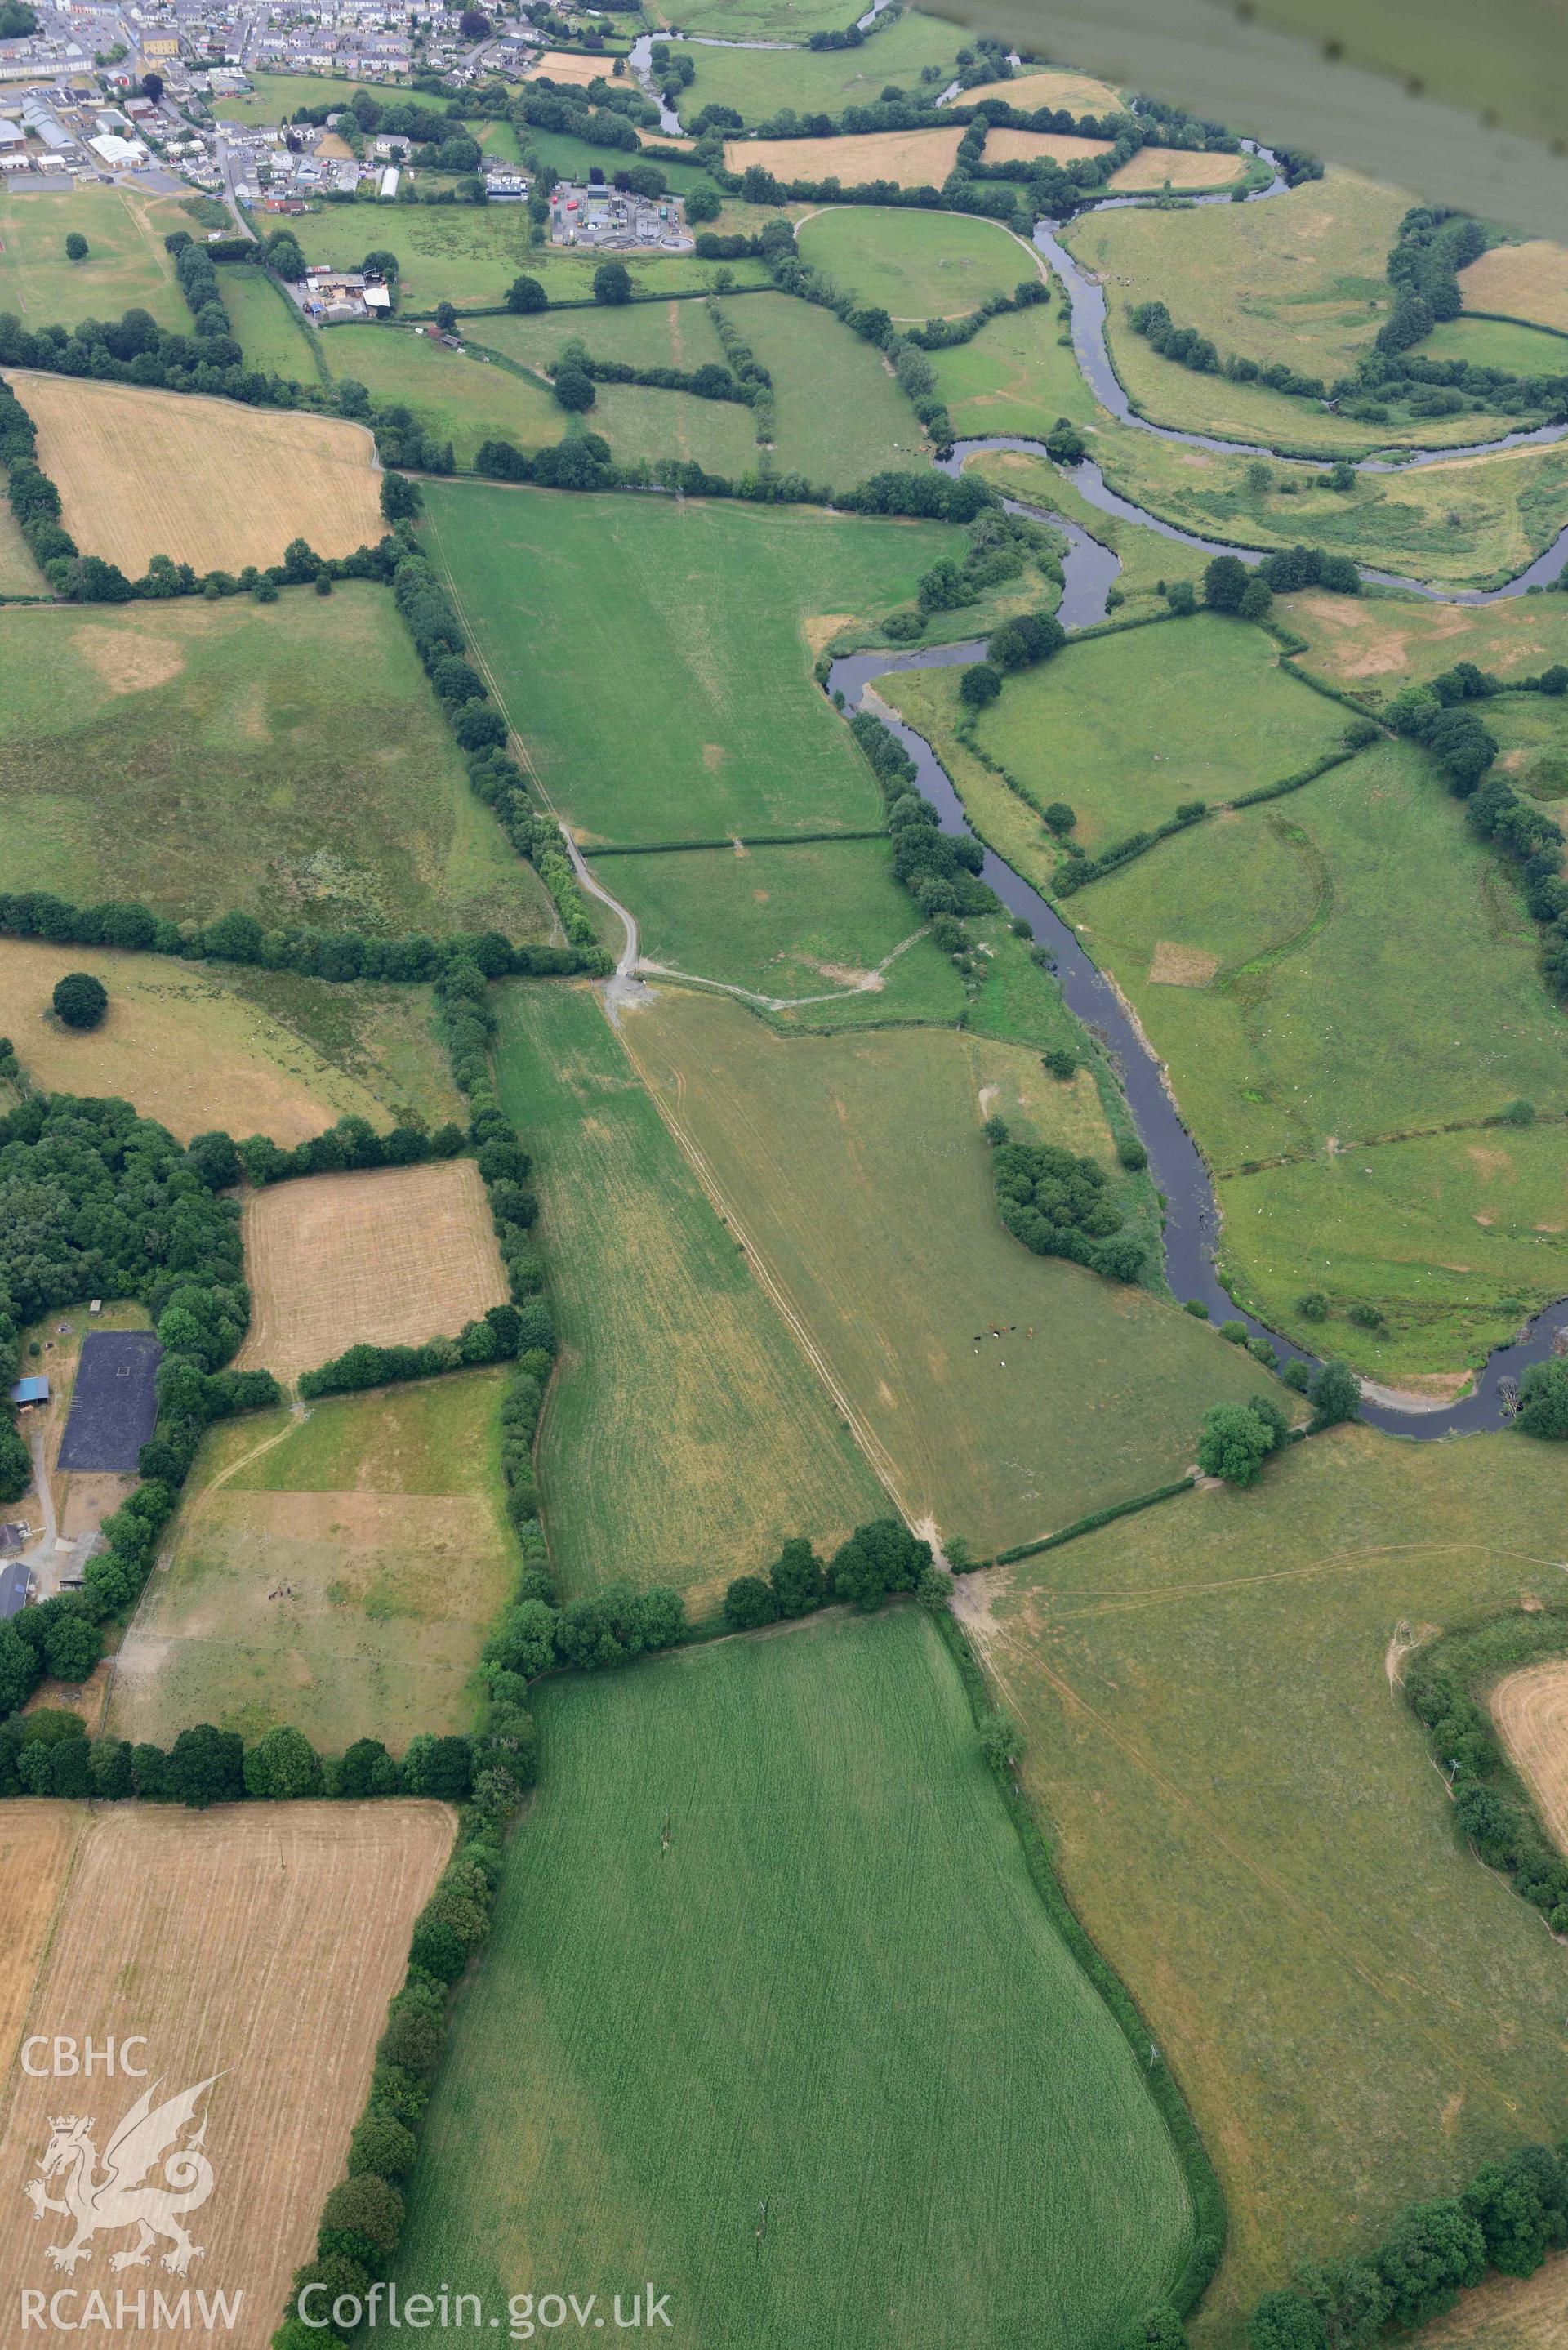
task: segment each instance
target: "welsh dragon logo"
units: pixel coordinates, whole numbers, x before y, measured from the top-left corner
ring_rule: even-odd
[[[115,2272],[148,2264],[159,2239],[167,2239],[171,2248],[161,2258],[162,2268],[182,2276],[204,2249],[193,2242],[181,2220],[205,2202],[213,2189],[213,2170],[202,2148],[207,2117],[183,2145],[180,2141],[216,2074],[153,2107],[158,2081],[142,2093],[116,2126],[99,2159],[90,2116],[55,2118],[36,2177],[23,2189],[40,2220],[47,2211],[65,2215],[75,2223],[70,2240],[46,2247],[46,2255],[55,2267],[73,2274],[79,2261],[91,2258],[91,2239],[98,2233],[137,2228],[137,2242],[111,2255],[109,2265]],[[50,2196],[46,2184],[54,2178],[62,2181],[62,2196]],[[149,2180],[161,2168],[161,2181]]]

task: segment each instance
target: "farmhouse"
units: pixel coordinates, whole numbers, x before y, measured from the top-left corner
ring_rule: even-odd
[[[163,1349],[151,1333],[92,1333],[84,1341],[70,1411],[57,1463],[61,1471],[135,1473],[141,1446],[151,1438],[156,1413],[155,1372]]]
[[[323,265],[308,265],[300,301],[306,315],[317,326],[355,322],[389,314],[391,307],[391,291],[385,283],[362,272],[344,271]]]
[[[682,200],[672,194],[647,199],[596,182],[581,185],[565,181],[556,186],[551,203],[552,242],[568,246],[582,244],[610,252],[650,249],[676,253],[693,251],[694,240],[686,231]]]

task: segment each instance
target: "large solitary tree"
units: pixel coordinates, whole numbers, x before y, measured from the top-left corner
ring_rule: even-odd
[[[54,987],[52,1002],[55,1014],[67,1025],[80,1032],[96,1028],[102,1021],[108,1009],[109,998],[102,983],[90,973],[78,972],[66,974]]]

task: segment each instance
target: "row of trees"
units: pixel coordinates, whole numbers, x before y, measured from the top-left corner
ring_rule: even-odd
[[[944,1606],[952,1590],[951,1578],[934,1566],[931,1544],[914,1536],[901,1522],[885,1518],[857,1528],[826,1563],[817,1555],[807,1537],[787,1540],[765,1576],[745,1575],[727,1586],[723,1608],[725,1621],[734,1629],[751,1629],[802,1617],[834,1602],[849,1605],[863,1614],[876,1612],[891,1593],[915,1593],[933,1606]]]
[[[199,1809],[238,1801],[414,1796],[460,1803],[493,1759],[493,1743],[469,1734],[414,1737],[400,1761],[378,1739],[360,1739],[341,1754],[320,1755],[298,1729],[279,1725],[248,1746],[239,1734],[200,1723],[180,1731],[167,1750],[152,1742],[89,1736],[81,1715],[61,1709],[43,1709],[0,1721],[0,1799],[29,1795],[162,1803]],[[58,1606],[54,1600],[26,1610],[16,1622],[27,1630]],[[61,1674],[51,1660],[47,1668],[55,1678],[78,1679],[75,1670]],[[83,1620],[62,1613],[53,1619],[57,1626]],[[533,1748],[529,1742],[525,1767],[532,1775]]]
[[[968,835],[953,836],[942,833],[935,809],[914,786],[918,775],[913,762],[887,726],[866,711],[856,711],[850,721],[851,731],[870,764],[887,806],[894,872],[929,924],[934,943],[959,960],[966,958],[970,941],[961,919],[995,912],[999,900],[979,876],[984,858],[979,842]]]
[[[1302,2265],[1287,2288],[1267,2293],[1254,2309],[1248,2326],[1249,2350],[1366,2350],[1390,2328],[1407,2334],[1456,2307],[1461,2291],[1480,2283],[1490,2269],[1509,2277],[1527,2277],[1539,2269],[1550,2251],[1568,2245],[1568,2154],[1538,2144],[1521,2146],[1501,2161],[1488,2161],[1458,2197],[1409,2203],[1398,2213],[1375,2252]]]
[[[1263,366],[1234,352],[1222,357],[1212,340],[1190,328],[1176,325],[1165,302],[1156,299],[1129,306],[1127,314],[1129,325],[1168,359],[1199,373],[1223,374],[1232,382],[1257,382],[1281,392],[1322,401],[1327,390],[1324,380],[1292,369],[1281,361]]]

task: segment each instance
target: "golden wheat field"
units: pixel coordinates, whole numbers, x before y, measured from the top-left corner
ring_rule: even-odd
[[[367,429],[337,420],[244,407],[230,401],[16,370],[7,377],[37,428],[37,461],[60,491],[64,523],[80,547],[138,577],[156,553],[203,570],[278,563],[290,541],[301,536],[322,556],[343,556],[383,535],[373,443]]]
[[[743,140],[727,140],[724,151],[726,169],[743,173],[750,164],[761,163],[781,182],[837,180],[846,188],[883,179],[903,186],[940,185],[952,168],[963,133],[959,125],[950,130],[929,129],[821,138],[771,140],[763,144]]]
[[[1072,134],[998,127],[989,131],[982,158],[986,162],[1020,161],[1032,162],[1044,158],[1061,164],[1105,154],[1109,141]]]
[[[1111,84],[1090,76],[1071,71],[1044,68],[1031,70],[1006,79],[980,84],[964,91],[960,101],[967,107],[991,98],[1002,99],[1020,110],[1033,110],[1045,106],[1080,117],[1122,110],[1126,102]]]
[[[286,1382],[358,1343],[417,1344],[438,1335],[452,1335],[508,1295],[481,1177],[473,1159],[462,1159],[414,1167],[309,1177],[256,1193],[246,1203],[244,1224],[246,1272],[253,1294],[253,1315],[238,1367],[265,1367]]]
[[[0,2345],[28,2341],[16,2289],[100,2288],[114,2290],[221,2291],[240,2298],[238,2324],[218,2334],[234,2350],[261,2350],[278,2323],[290,2273],[310,2253],[321,2204],[340,2174],[348,2137],[362,2106],[387,2001],[403,1976],[413,1918],[429,1896],[452,1847],[453,1815],[441,1804],[262,1803],[198,1813],[137,1806],[51,1805],[76,1833],[75,1854],[55,1929],[31,1986],[27,2034],[146,2040],[131,2056],[147,2078],[19,2076],[0,2145],[0,2271],[13,2285],[0,2309]],[[71,2240],[69,2212],[35,2215],[22,2191],[37,2172],[56,2117],[84,2120],[99,2181],[107,2141],[144,2089],[156,2107],[209,2081],[178,2137],[183,2147],[206,2117],[202,2145],[213,2184],[181,2223],[201,2252],[182,2278],[159,2264],[171,2247],[160,2237],[149,2264],[110,2274],[110,2258],[136,2244],[130,2225],[100,2226],[87,2264],[67,2278],[48,2262],[46,2248]],[[59,2202],[78,2164],[68,2158],[46,2189]]]

